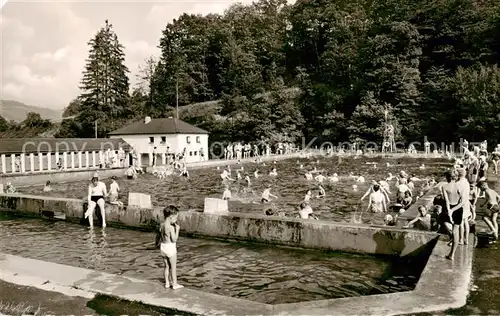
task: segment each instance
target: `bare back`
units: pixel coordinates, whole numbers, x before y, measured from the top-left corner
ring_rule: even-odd
[[[444,194],[447,198],[450,205],[456,205],[459,203],[460,199],[459,191],[457,185],[455,181],[451,181],[442,185],[442,189]]]

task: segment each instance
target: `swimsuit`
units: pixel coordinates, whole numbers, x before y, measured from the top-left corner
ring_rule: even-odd
[[[487,205],[488,211],[489,209],[492,213],[496,213],[500,211],[499,205],[497,204],[492,204],[488,203]]]
[[[459,225],[462,223],[463,217],[463,208],[458,208],[460,209],[456,209],[452,214],[453,224],[455,225]],[[451,205],[450,203],[450,209],[452,209],[459,204],[453,205]]]
[[[161,250],[161,254],[166,257],[172,257],[176,255],[177,253],[176,244],[174,243],[161,243],[160,250]]]
[[[91,196],[91,199],[90,200],[96,203],[101,199],[104,199],[104,196],[100,195],[101,196]]]
[[[265,203],[269,202],[269,200],[263,197],[261,200],[261,203]]]

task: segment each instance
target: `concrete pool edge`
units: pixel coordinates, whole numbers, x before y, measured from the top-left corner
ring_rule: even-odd
[[[80,268],[0,253],[0,278],[8,282],[23,285],[27,285],[58,292],[68,295],[87,296],[94,294],[103,294],[131,301],[202,315],[362,315],[397,315],[415,313],[440,311],[465,305],[471,277],[473,246],[461,247],[457,253],[455,261],[443,259],[448,249],[445,241],[437,241],[414,291],[376,295],[285,304],[270,305],[188,289],[174,291],[164,289],[161,283],[147,281]]]

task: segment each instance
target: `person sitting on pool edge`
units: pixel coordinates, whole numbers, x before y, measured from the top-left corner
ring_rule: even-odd
[[[89,218],[89,222],[91,229],[93,226],[93,216],[96,206],[99,206],[102,218],[102,227],[105,228],[106,226],[105,211],[105,202],[104,198],[108,195],[106,186],[103,182],[99,181],[97,171],[92,178],[88,188],[88,208],[85,214],[85,218]]]
[[[118,184],[116,180],[117,180],[117,177],[116,176],[112,176],[112,183],[110,184],[109,199],[110,204],[121,206],[123,206],[123,203],[120,201],[118,201],[118,197],[120,189]]]

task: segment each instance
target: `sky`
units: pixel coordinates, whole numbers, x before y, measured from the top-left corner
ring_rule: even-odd
[[[126,64],[130,71],[129,77],[132,86],[136,84],[136,76],[138,68],[148,56],[159,56],[158,46],[161,33],[167,24],[183,13],[194,14],[222,13],[233,3],[252,3],[247,0],[148,1],[64,1],[8,0],[1,10],[0,29],[1,62],[0,75],[0,99],[20,101],[26,104],[56,109],[62,109],[80,93],[79,86],[88,51],[87,43],[104,24],[106,18],[111,23],[121,43],[125,46]]]

